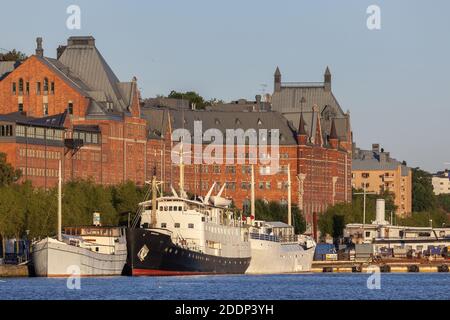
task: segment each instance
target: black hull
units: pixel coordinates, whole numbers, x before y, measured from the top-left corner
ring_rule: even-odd
[[[187,275],[210,274],[244,274],[250,263],[250,257],[244,258],[231,258],[221,257],[200,253],[183,248],[173,243],[170,236],[155,229],[149,229],[138,228],[134,229],[127,229],[127,247],[128,251],[127,266],[127,270],[130,275],[137,276],[168,276]]]

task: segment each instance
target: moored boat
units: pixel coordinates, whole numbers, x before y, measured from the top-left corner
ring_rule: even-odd
[[[62,230],[62,192],[61,161],[59,167],[58,200],[58,234],[56,239],[48,237],[38,241],[35,241],[32,245],[32,263],[34,270],[36,276],[47,277],[92,276],[106,276],[121,275],[125,265],[127,255],[125,229],[117,227],[104,227],[100,226],[100,215],[94,212],[94,226],[78,227],[69,227]]]
[[[288,224],[279,221],[269,222],[258,220],[253,220],[256,214],[255,209],[255,196],[254,169],[252,165],[251,200],[251,219],[249,221],[249,227],[251,250],[252,256],[250,266],[245,272],[251,274],[273,274],[303,272],[307,272],[311,270],[316,244],[312,238],[308,236],[295,234],[295,229],[292,225],[291,195],[290,167],[288,164]]]

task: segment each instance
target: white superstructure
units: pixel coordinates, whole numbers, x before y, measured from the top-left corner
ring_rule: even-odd
[[[143,209],[141,216],[141,228],[150,228],[160,231],[165,231],[171,235],[172,242],[176,245],[197,252],[220,257],[227,257],[242,258],[250,256],[250,248],[248,236],[248,230],[242,226],[239,220],[230,209],[224,206],[216,206],[212,203],[223,204],[225,199],[219,196],[213,197],[207,197],[204,201],[190,200],[179,197],[174,192],[174,196],[156,198],[157,207],[152,217],[152,201],[143,202],[140,205]]]

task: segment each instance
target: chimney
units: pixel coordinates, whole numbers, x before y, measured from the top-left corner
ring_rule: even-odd
[[[372,151],[378,153],[380,150],[380,146],[377,142],[376,144],[372,144]]]
[[[44,55],[44,51],[42,47],[42,37],[37,37],[36,40],[37,45],[35,53],[36,53],[36,56],[41,57],[45,56]]]
[[[59,59],[63,53],[66,48],[66,46],[60,45],[59,47],[58,45],[57,52],[57,59]]]

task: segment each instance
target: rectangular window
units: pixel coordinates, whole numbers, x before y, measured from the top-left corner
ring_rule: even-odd
[[[231,174],[235,174],[236,170],[235,171],[235,166],[226,166],[226,173]]]
[[[70,102],[68,104],[68,113],[72,115],[73,113],[73,104],[74,103]]]
[[[48,115],[48,103],[44,103],[43,106],[43,113],[44,115]]]
[[[14,81],[12,84],[12,94],[15,95],[16,95],[16,89],[17,91],[16,87],[16,83]]]
[[[42,83],[38,82],[36,84],[36,94],[39,95],[41,94],[41,84]]]
[[[194,228],[194,224],[193,223],[189,223],[188,225],[188,229],[189,228],[193,229]]]
[[[180,228],[180,223],[175,223],[174,226],[176,228]]]
[[[167,224],[165,223],[161,223],[161,228],[167,228]]]
[[[24,108],[23,109],[23,105],[24,104],[20,103],[18,105],[18,110],[19,112],[23,112]]]
[[[53,95],[55,92],[55,86],[54,82],[51,82],[51,94]]]
[[[30,91],[30,87],[29,82],[26,82],[26,94],[29,95]]]
[[[20,125],[16,126],[16,136],[25,137],[25,127]]]

